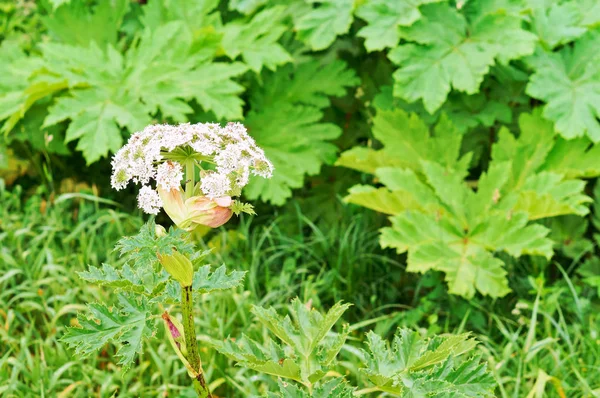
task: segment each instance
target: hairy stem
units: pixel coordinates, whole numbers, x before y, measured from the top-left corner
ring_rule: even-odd
[[[185,197],[188,198],[192,197],[195,183],[194,166],[194,159],[188,159],[185,163],[185,176],[186,180]]]
[[[182,302],[183,322],[185,342],[187,353],[187,359],[193,369],[197,371],[198,375],[193,381],[194,388],[200,398],[212,398],[211,394],[204,378],[197,342],[194,324],[193,309],[193,295],[192,286],[182,286]]]

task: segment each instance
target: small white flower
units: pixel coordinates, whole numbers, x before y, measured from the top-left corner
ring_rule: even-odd
[[[231,182],[228,176],[226,175],[213,172],[209,172],[201,177],[201,189],[204,194],[211,199],[227,196],[228,193],[231,189]]]
[[[138,207],[148,214],[158,214],[162,206],[162,202],[159,195],[157,191],[151,188],[150,186],[144,185],[140,190],[138,196]]]
[[[181,181],[183,177],[183,169],[180,163],[168,161],[161,164],[157,167],[156,179],[158,185],[159,184],[164,190],[168,191],[172,189],[176,189],[179,190],[181,186]]]
[[[192,124],[186,123],[175,126],[167,125],[151,125],[132,135],[126,145],[115,154],[112,160],[113,173],[111,177],[111,185],[118,190],[124,189],[130,181],[143,186],[138,197],[140,207],[148,213],[156,214],[161,206],[161,202],[152,186],[159,187],[167,191],[174,189],[180,190],[183,176],[183,164],[179,163],[181,155],[192,152],[191,157],[201,169],[200,187],[205,196],[212,198],[238,195],[249,180],[250,173],[270,179],[274,167],[265,156],[263,151],[248,134],[245,127],[239,123],[229,123],[225,126],[213,123],[202,123]],[[177,155],[169,156],[173,151],[179,151]],[[193,151],[201,157],[194,156]]]

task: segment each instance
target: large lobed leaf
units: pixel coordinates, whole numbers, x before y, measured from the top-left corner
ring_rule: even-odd
[[[347,88],[357,84],[358,80],[354,72],[348,69],[342,61],[333,62],[326,65],[314,61],[291,67],[280,68],[273,74],[268,75],[262,87],[254,91],[251,101],[251,110],[247,116],[245,123],[258,145],[264,149],[266,155],[273,163],[276,171],[271,179],[253,178],[244,193],[251,199],[259,198],[277,205],[282,205],[291,195],[292,189],[302,187],[305,175],[315,175],[319,173],[322,164],[331,164],[335,160],[337,147],[328,141],[338,138],[343,131],[335,124],[322,122],[323,113],[322,109],[329,105],[329,96],[340,96],[345,94]]]
[[[504,127],[499,133],[499,140],[492,147],[492,160],[486,172],[481,174],[475,191],[465,180],[469,166],[470,154],[461,155],[461,135],[444,116],[431,132],[418,117],[397,109],[378,112],[374,120],[373,134],[383,145],[383,149],[355,148],[342,154],[337,164],[374,174],[383,187],[359,185],[352,188],[345,200],[391,215],[392,226],[381,229],[381,245],[408,253],[408,270],[414,272],[437,270],[445,273],[450,292],[471,298],[477,291],[497,298],[510,292],[503,261],[494,256],[494,252],[503,251],[513,256],[532,255],[553,256],[552,242],[547,236],[550,230],[539,224],[531,224],[533,220],[569,214],[587,215],[590,198],[584,194],[585,182],[578,178],[596,176],[599,172],[596,159],[597,146],[582,137],[571,145],[555,135],[551,123],[542,119],[540,111],[520,116],[521,133],[517,139]]]
[[[576,41],[573,47],[567,46],[557,52],[550,52],[540,47],[530,59],[530,64],[534,67],[534,72],[527,87],[527,93],[531,96],[546,102],[543,115],[548,119],[554,122],[556,130],[567,139],[577,137],[586,136],[595,142],[600,141],[600,124],[598,120],[600,116],[600,69],[597,65],[600,61],[600,53],[597,48],[600,41],[600,33],[597,29],[586,34]]]
[[[134,132],[150,123],[153,115],[159,114],[163,117],[179,121],[187,120],[186,115],[194,112],[187,102],[194,100],[206,111],[211,111],[219,118],[233,119],[242,117],[242,100],[238,97],[244,88],[231,79],[246,72],[247,67],[240,63],[221,63],[211,61],[216,51],[198,50],[191,32],[183,22],[168,22],[153,29],[147,28],[142,32],[140,40],[124,53],[119,52],[112,44],[93,41],[88,45],[46,43],[41,45],[43,64],[35,73],[36,77],[23,92],[15,109],[4,127],[8,132],[35,102],[68,87],[68,94],[59,96],[50,110],[43,127],[47,127],[70,119],[65,141],[77,141],[77,149],[82,152],[87,162],[91,163],[122,146],[122,129]]]
[[[488,7],[489,1],[483,1],[479,8],[469,9],[469,18],[456,8],[444,2],[425,5],[419,9],[422,17],[413,24],[402,28],[400,35],[409,42],[393,49],[389,55],[390,60],[400,67],[394,74],[394,94],[410,102],[422,99],[425,107],[431,113],[435,112],[446,100],[451,88],[470,94],[476,93],[484,77],[495,62],[507,63],[511,60],[533,53],[536,35],[523,29],[521,16],[503,12],[502,8]]]

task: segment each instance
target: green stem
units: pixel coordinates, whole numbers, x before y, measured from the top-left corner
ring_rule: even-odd
[[[186,198],[189,198],[193,196],[193,192],[195,183],[194,166],[194,160],[192,159],[188,159],[185,163],[186,182],[186,186],[185,193]]]
[[[204,378],[197,342],[194,324],[193,309],[193,295],[192,286],[182,286],[182,302],[183,322],[185,342],[187,351],[187,359],[193,369],[197,371],[198,375],[193,381],[194,388],[200,398],[212,398],[212,396]]]

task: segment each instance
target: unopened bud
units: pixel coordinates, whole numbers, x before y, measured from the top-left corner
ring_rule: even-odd
[[[194,196],[184,200],[183,196],[180,190],[173,189],[169,191],[164,190],[159,186],[158,191],[162,201],[164,210],[179,228],[191,231],[200,225],[216,228],[226,223],[231,218],[233,213],[231,207],[233,204],[231,197],[226,197],[211,199],[205,196]]]
[[[179,252],[175,251],[172,255],[165,255],[157,254],[159,261],[168,273],[184,287],[193,285],[193,266],[190,260],[184,255]]]
[[[159,238],[163,237],[167,235],[166,229],[161,225],[160,224],[156,224],[155,227],[155,233],[158,238]]]

